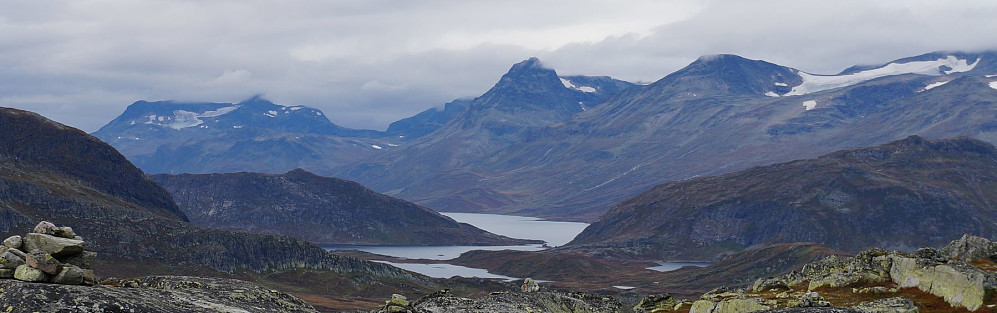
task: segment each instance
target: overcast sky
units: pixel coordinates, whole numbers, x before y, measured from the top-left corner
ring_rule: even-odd
[[[821,74],[835,73],[853,64],[875,64],[937,50],[997,50],[997,1],[844,1],[840,0],[732,1],[388,1],[260,0],[204,1],[7,0],[0,2],[0,105],[35,111],[60,122],[92,132],[121,113],[128,104],[138,100],[167,100],[237,102],[259,93],[279,104],[312,106],[324,110],[334,123],[353,128],[384,129],[391,122],[457,98],[481,95],[514,63],[535,55],[560,74],[607,75],[628,81],[655,81],[706,54],[732,53]]]

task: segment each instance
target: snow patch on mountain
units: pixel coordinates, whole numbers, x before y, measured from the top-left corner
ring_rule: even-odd
[[[779,95],[771,91],[769,91],[764,94],[765,95],[771,97],[780,97]]]
[[[780,82],[776,82],[775,85],[777,86],[784,87],[788,87],[788,84]]]
[[[997,90],[997,81],[993,81],[995,82],[991,82],[987,85],[990,87],[996,90]]]
[[[970,65],[967,60],[959,59],[954,56],[949,56],[931,61],[919,61],[903,63],[891,63],[882,67],[844,75],[816,75],[803,72],[797,72],[804,81],[799,85],[794,87],[787,95],[804,95],[810,93],[853,85],[866,81],[882,77],[905,74],[917,74],[937,76],[970,71],[979,64],[980,58]]]
[[[587,86],[577,86],[568,80],[563,78],[559,78],[563,85],[567,88],[584,92],[589,93],[593,93],[597,91],[595,88]]]
[[[809,100],[803,102],[804,109],[807,111],[814,109],[817,105],[817,102],[814,100]]]
[[[924,89],[926,91],[943,85],[949,82],[950,81],[940,81],[942,82],[937,82],[926,85]]]

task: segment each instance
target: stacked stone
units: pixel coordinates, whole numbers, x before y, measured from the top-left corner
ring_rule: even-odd
[[[43,221],[36,226],[32,232],[23,237],[15,235],[5,239],[0,247],[0,278],[12,278],[29,282],[49,282],[59,284],[79,285],[84,284],[95,284],[96,280],[92,268],[97,253],[84,250],[85,244],[81,237],[77,236],[70,227],[59,227],[49,222]]]

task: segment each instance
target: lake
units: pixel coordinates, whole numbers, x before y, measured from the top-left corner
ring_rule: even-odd
[[[586,227],[588,223],[550,221],[529,217],[493,214],[463,213],[440,213],[459,222],[466,223],[493,233],[513,238],[543,240],[550,246],[558,246],[566,244]],[[351,249],[400,258],[415,259],[448,260],[453,259],[465,252],[473,250],[506,250],[537,251],[546,249],[539,245],[501,246],[387,246],[365,245],[322,245],[328,250],[347,250]],[[510,279],[516,278],[488,273],[486,270],[446,264],[422,264],[381,262],[432,277],[448,278],[453,276]]]

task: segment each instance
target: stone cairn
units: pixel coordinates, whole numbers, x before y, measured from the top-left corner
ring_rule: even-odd
[[[81,237],[76,235],[71,227],[59,227],[47,221],[42,221],[29,233],[23,237],[16,235],[5,239],[0,246],[0,278],[13,278],[28,282],[46,282],[71,285],[96,284],[96,280],[92,268],[97,253],[84,250],[85,244]]]

